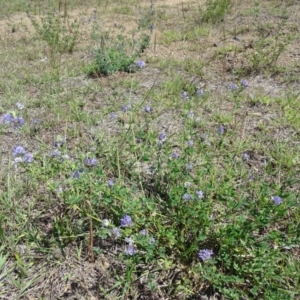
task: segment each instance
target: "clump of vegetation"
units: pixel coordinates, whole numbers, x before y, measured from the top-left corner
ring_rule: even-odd
[[[90,75],[98,74],[99,75],[110,75],[116,72],[116,71],[133,72],[136,70],[136,61],[149,45],[150,41],[150,36],[145,34],[141,35],[138,40],[139,41],[134,40],[130,41],[123,35],[118,35],[116,38],[112,37],[107,33],[101,36],[101,44],[100,48],[95,51],[95,60],[93,64],[87,68]]]

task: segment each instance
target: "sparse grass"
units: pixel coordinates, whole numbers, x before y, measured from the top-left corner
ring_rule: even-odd
[[[299,67],[295,56],[299,32],[290,26],[299,5],[295,2],[275,8],[277,1],[269,1],[261,7],[245,1],[207,1],[202,15],[195,19],[197,6],[191,3],[157,6],[133,1],[121,2],[100,1],[83,10],[81,1],[67,7],[60,1],[61,16],[56,6],[43,4],[47,17],[36,23],[23,19],[14,27],[14,18],[6,27],[0,41],[0,98],[0,163],[0,298],[9,299],[33,298],[42,299],[76,298],[91,299],[198,299],[203,295],[215,299],[299,299],[300,293],[299,246],[300,242],[299,215],[300,162],[299,158],[300,106],[297,79],[283,81],[281,72],[288,69],[292,75]],[[24,11],[24,3],[14,1],[5,3],[8,13]],[[282,21],[274,27],[274,8]],[[29,13],[37,14],[39,10],[28,6]],[[138,67],[134,73],[131,67],[138,61]],[[280,65],[282,57],[286,59],[284,67]],[[240,40],[233,39],[238,31]],[[275,33],[265,35],[276,27]],[[240,28],[235,27],[238,21],[242,23]]]

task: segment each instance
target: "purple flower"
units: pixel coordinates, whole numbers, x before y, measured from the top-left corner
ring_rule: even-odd
[[[129,215],[125,215],[121,220],[121,226],[124,227],[129,227],[133,226],[133,223],[131,217]]]
[[[54,157],[59,157],[61,155],[61,151],[57,150],[59,149],[55,149],[51,152],[51,156]]]
[[[174,152],[171,154],[171,157],[174,159],[178,159],[180,155],[178,153]]]
[[[186,201],[188,201],[192,199],[192,196],[190,194],[186,193],[183,195],[183,200]]]
[[[193,140],[189,140],[187,143],[188,146],[191,147],[192,147],[194,143],[193,144]]]
[[[146,65],[146,63],[142,60],[140,60],[136,62],[136,65],[141,69],[145,67]]]
[[[166,141],[166,134],[164,133],[160,133],[158,137],[159,141],[163,142]]]
[[[196,193],[199,199],[200,199],[204,198],[204,194],[203,191],[199,190],[200,191],[196,191]]]
[[[57,148],[62,146],[65,142],[66,141],[62,138],[58,138],[56,142],[54,143],[54,147]]]
[[[115,238],[113,239],[117,239],[121,236],[120,229],[115,227],[116,228],[113,228],[111,232],[113,237]]]
[[[248,87],[249,87],[248,83],[246,79],[242,79],[241,82],[240,82],[243,88],[244,89]]]
[[[225,127],[222,125],[220,125],[218,129],[218,130],[221,135],[224,134],[225,130]]]
[[[149,27],[150,30],[153,30],[154,29],[154,25],[152,24],[150,24]],[[151,12],[152,16],[154,14],[154,10],[152,10]]]
[[[148,235],[148,230],[146,229],[144,229],[140,231],[139,234],[144,236]]]
[[[198,97],[199,97],[203,96],[204,92],[204,90],[202,89],[198,89],[196,93]]]
[[[113,179],[109,179],[107,182],[108,187],[112,188],[114,185],[114,180]]]
[[[71,178],[74,179],[78,179],[79,178],[81,174],[80,170],[76,170],[71,174]]]
[[[189,95],[187,91],[182,91],[180,95],[181,98],[184,99],[188,100],[189,99]]]
[[[125,254],[128,255],[132,256],[135,252],[135,247],[131,244],[130,244],[126,247],[125,252]]]
[[[26,154],[26,153],[25,149],[21,146],[15,146],[13,149],[13,154],[14,156],[18,156]]]
[[[97,159],[93,158],[86,157],[84,160],[84,163],[88,166],[95,166],[97,163]]]
[[[4,124],[9,124],[14,120],[13,116],[9,113],[5,113],[7,114],[3,114],[1,118],[1,122]]]
[[[130,105],[122,105],[121,108],[122,111],[125,112],[129,111],[130,109]]]
[[[230,83],[228,87],[230,90],[238,90],[238,86],[234,83]]]
[[[117,114],[115,112],[111,112],[113,113],[110,113],[110,118],[113,119],[117,118]]]
[[[15,118],[14,118],[12,122],[13,122],[15,128],[21,128],[24,124],[24,119],[21,117],[17,117]]]
[[[203,259],[201,260],[206,261],[210,259],[213,254],[213,251],[209,249],[203,249],[199,251],[198,255],[199,259]]]
[[[280,205],[282,202],[282,198],[278,196],[272,196],[271,198],[275,205]]]
[[[250,159],[250,155],[247,153],[243,153],[242,157],[243,157],[244,160],[248,161]]]
[[[32,153],[25,153],[23,159],[24,162],[27,163],[32,163],[34,159],[34,158]]]
[[[147,106],[146,106],[143,108],[144,112],[148,113],[152,113],[153,111],[153,109],[151,107]]]

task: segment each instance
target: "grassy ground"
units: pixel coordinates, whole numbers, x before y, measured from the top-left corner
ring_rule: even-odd
[[[20,1],[1,1],[0,24],[0,165],[0,299],[300,299],[300,228],[299,196],[300,180],[300,95],[299,90],[300,46],[299,1],[232,1],[228,0],[194,1],[101,1]]]

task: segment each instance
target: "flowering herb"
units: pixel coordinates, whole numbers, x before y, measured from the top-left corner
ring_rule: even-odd
[[[203,199],[204,198],[204,194],[203,191],[199,190],[200,191],[196,191],[197,196],[199,199]]]
[[[131,217],[128,215],[124,215],[122,219],[121,220],[121,226],[124,227],[129,227],[133,226],[133,223]]]
[[[206,261],[210,259],[213,254],[213,251],[209,249],[203,249],[199,251],[198,255],[199,259],[203,260],[201,261]]]
[[[185,201],[189,201],[193,198],[192,197],[190,194],[186,193],[183,195],[183,200]]]
[[[181,98],[187,100],[189,99],[189,95],[187,91],[182,91],[180,95]]]
[[[228,87],[230,90],[238,90],[238,86],[234,83],[230,83]]]
[[[272,196],[271,198],[275,205],[280,205],[282,202],[283,201],[281,197],[277,196]]]
[[[143,69],[146,65],[146,63],[142,60],[140,60],[136,62],[137,67],[140,67],[138,68]]]
[[[15,146],[13,149],[13,155],[16,156],[24,155],[26,153],[25,149],[21,146]]]
[[[93,158],[86,157],[84,160],[84,163],[88,166],[96,166],[97,164],[97,159]]]
[[[114,185],[114,180],[113,179],[109,179],[107,182],[108,187],[112,188]]]
[[[202,89],[198,89],[196,92],[197,96],[200,97],[204,95],[204,90]]]
[[[120,229],[115,227],[116,228],[113,228],[111,232],[113,237],[115,238],[113,239],[117,239],[121,236]]]
[[[248,87],[249,87],[248,83],[246,79],[242,79],[241,82],[240,82],[243,88],[244,89]]]
[[[131,256],[135,253],[135,247],[131,244],[130,244],[126,247],[125,252],[125,254]]]

